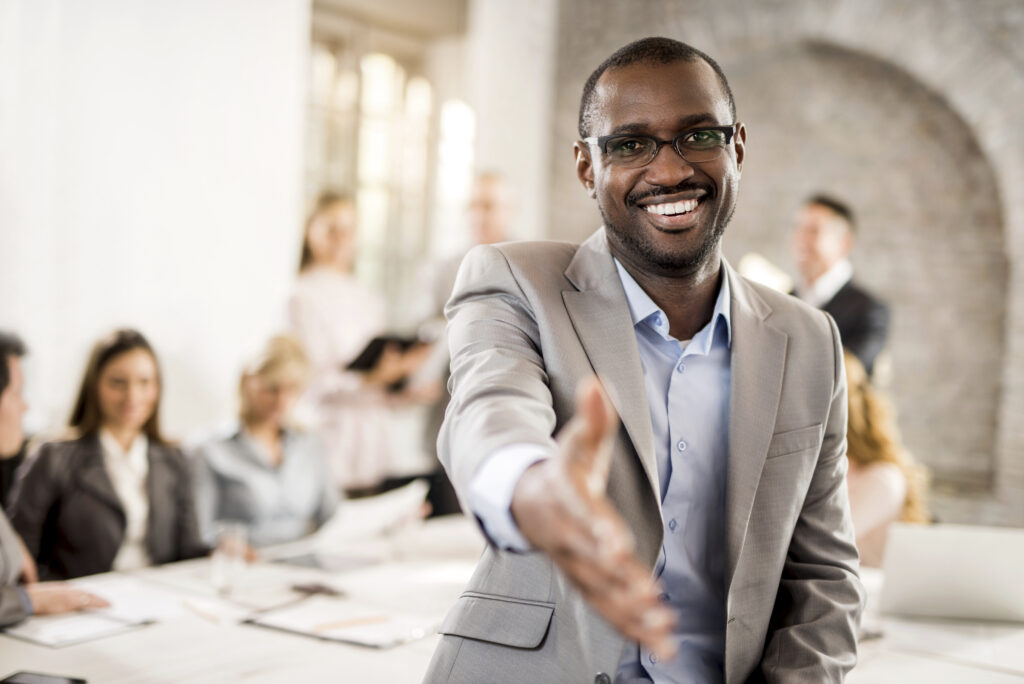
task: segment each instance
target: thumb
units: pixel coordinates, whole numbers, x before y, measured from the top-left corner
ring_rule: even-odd
[[[573,435],[574,447],[570,449],[571,457],[577,466],[583,469],[587,487],[592,495],[600,495],[605,491],[611,462],[611,445],[618,423],[617,416],[602,386],[596,377],[592,377],[581,383],[577,392],[575,422],[577,422]]]

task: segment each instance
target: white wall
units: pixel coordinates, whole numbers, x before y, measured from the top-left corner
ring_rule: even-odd
[[[18,331],[33,349],[28,367],[34,427],[51,427],[63,421],[92,341],[116,325],[138,326],[151,340],[161,355],[166,378],[164,420],[167,432],[176,437],[231,416],[238,363],[277,325],[295,267],[302,207],[302,158],[310,0],[89,0],[0,0],[0,327]]]
[[[554,95],[558,0],[470,0],[466,60],[469,101],[477,115],[477,169],[501,171],[518,194],[517,238],[542,238],[549,234],[547,222],[552,152],[571,159],[571,150],[550,150]]]

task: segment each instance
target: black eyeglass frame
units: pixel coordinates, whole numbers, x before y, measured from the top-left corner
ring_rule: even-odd
[[[639,168],[652,162],[660,152],[662,146],[669,144],[682,159],[691,163],[704,163],[717,159],[732,142],[740,123],[738,122],[729,125],[715,126],[699,126],[682,132],[668,140],[645,134],[620,133],[602,136],[592,136],[582,139],[584,143],[598,147],[603,155],[607,156],[607,145],[609,141],[619,138],[640,138],[650,140],[655,143],[654,151],[646,160],[641,163],[632,164],[619,162],[615,164],[633,168]],[[716,131],[725,135],[725,144],[714,148],[717,152],[714,156],[695,160],[688,159],[676,142],[699,131]],[[691,149],[685,152],[693,152]]]

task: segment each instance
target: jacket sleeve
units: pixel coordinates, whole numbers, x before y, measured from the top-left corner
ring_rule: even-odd
[[[821,452],[787,552],[761,664],[761,676],[765,682],[801,683],[842,682],[846,673],[856,664],[857,634],[866,596],[858,575],[859,563],[849,508],[845,478],[847,468],[846,445],[847,402],[845,373],[838,331],[830,317],[834,352],[834,383],[831,403]]]
[[[23,596],[23,589],[16,586],[0,587],[0,628],[7,627],[18,623],[25,619],[29,615],[26,611]]]
[[[852,352],[863,364],[869,373],[873,371],[874,364],[879,354],[884,348],[888,335],[890,324],[890,312],[888,306],[870,297],[865,304],[864,314],[860,325],[843,340],[844,346]]]
[[[50,551],[45,547],[52,542],[52,534],[47,531],[47,522],[51,517],[51,511],[60,499],[62,491],[59,444],[48,443],[41,446],[35,457],[31,457],[21,466],[12,494],[12,504],[10,508],[10,519],[12,526],[21,537],[33,558],[43,566],[42,560]]]
[[[195,506],[194,510],[201,539],[206,544],[211,546],[216,543],[215,524],[217,514],[219,493],[217,488],[216,477],[208,461],[207,449],[209,445],[203,445],[190,454],[190,472],[192,477],[193,495]]]
[[[482,464],[505,447],[517,444],[531,444],[554,449],[555,414],[540,346],[540,336],[534,313],[504,254],[493,246],[476,247],[464,258],[446,313],[449,321],[447,334],[451,355],[450,402],[438,441],[438,455],[452,481],[464,510],[472,511],[469,495],[470,485]]]
[[[196,502],[193,484],[193,474],[185,457],[179,450],[173,449],[175,460],[178,465],[178,475],[175,485],[176,516],[175,521],[177,544],[177,560],[184,560],[199,557],[208,554],[210,550],[201,537],[196,510]]]

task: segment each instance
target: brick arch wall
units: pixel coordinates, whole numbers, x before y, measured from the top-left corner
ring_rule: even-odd
[[[784,268],[791,265],[789,232],[796,209],[806,196],[821,190],[850,202],[858,216],[858,237],[853,259],[857,281],[891,303],[893,328],[888,351],[892,360],[891,390],[897,401],[904,438],[913,452],[930,467],[938,480],[986,488],[993,480],[1003,354],[1007,266],[1004,254],[1003,221],[994,172],[966,123],[930,90],[887,62],[822,43],[800,43],[776,47],[723,64],[749,132],[741,200],[726,240],[726,254],[735,264],[747,251],[757,251]]]
[[[1024,5],[1009,0],[943,1],[921,3],[910,0],[778,0],[768,3],[710,0],[663,2],[659,0],[561,0],[558,45],[550,237],[576,240],[594,228],[599,219],[573,176],[570,149],[575,136],[575,116],[580,89],[589,71],[614,49],[644,35],[667,35],[689,42],[733,66],[813,44],[830,46],[886,64],[919,83],[919,91],[931,92],[943,106],[955,113],[971,133],[979,154],[991,170],[991,182],[984,192],[1002,230],[1005,265],[1005,297],[986,308],[994,312],[1004,306],[1002,354],[994,343],[972,352],[999,375],[994,409],[978,431],[988,431],[991,445],[982,448],[980,473],[991,472],[999,505],[964,509],[964,518],[1024,524],[1024,395],[1024,275],[1017,266],[1024,262],[1024,139],[1019,122],[1024,118],[1024,27]],[[950,394],[950,412],[942,421],[979,420],[975,414],[956,415],[955,390],[970,379],[951,380],[932,368],[930,381]],[[972,456],[961,454],[960,465],[971,465]],[[959,457],[951,451],[944,463],[952,463]],[[955,315],[945,325],[957,331]],[[937,301],[935,315],[945,317]],[[751,180],[745,173],[745,192]]]

